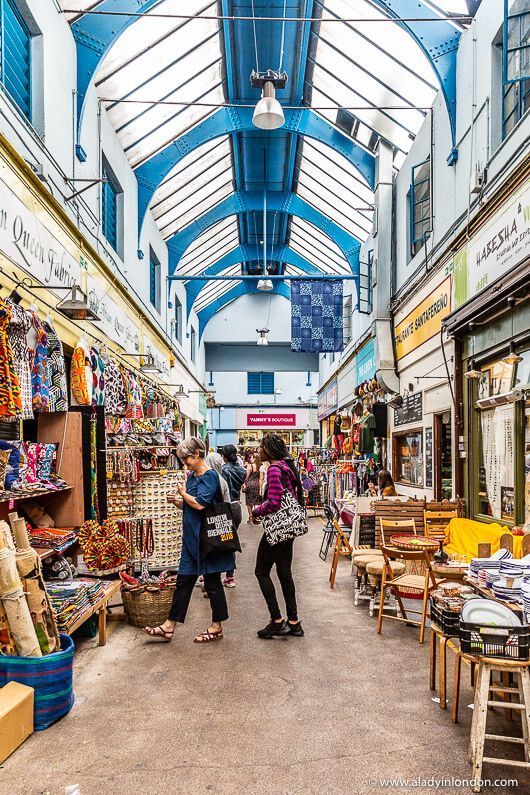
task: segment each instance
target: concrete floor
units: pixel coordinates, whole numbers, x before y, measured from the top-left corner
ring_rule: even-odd
[[[306,637],[260,641],[254,631],[267,622],[267,613],[252,572],[259,529],[242,525],[244,552],[238,559],[237,588],[228,594],[232,615],[223,640],[203,647],[192,643],[193,636],[208,625],[209,605],[196,588],[186,625],[180,628],[171,645],[152,644],[141,632],[123,624],[117,625],[105,649],[86,642],[76,654],[75,688],[76,703],[70,714],[56,725],[31,737],[0,769],[0,794],[5,795],[64,795],[65,785],[80,783],[82,795],[204,793],[250,793],[257,795],[320,793],[341,795],[407,791],[407,787],[381,784],[379,779],[469,778],[471,769],[466,760],[471,712],[467,668],[461,700],[462,724],[456,725],[433,701],[428,686],[428,645],[419,646],[416,629],[388,621],[380,638],[363,602],[357,609],[352,605],[352,583],[348,563],[342,560],[334,593],[328,587],[329,564],[318,559],[322,525],[314,519],[309,536],[296,542],[295,574]],[[519,777],[519,787],[484,788],[485,793],[530,791],[530,776],[514,768],[490,768],[483,773],[490,778]],[[411,785],[417,793],[437,792],[433,784]],[[509,734],[513,727],[499,719],[496,730]],[[445,785],[443,793],[462,793],[470,789]],[[504,744],[503,755],[522,752]]]

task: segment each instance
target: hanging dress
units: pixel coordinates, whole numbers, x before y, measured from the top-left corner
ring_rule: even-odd
[[[31,369],[32,393],[32,403],[34,412],[41,413],[49,412],[49,387],[47,363],[48,350],[47,343],[47,335],[40,319],[35,312],[30,310],[32,324],[32,328],[36,335],[36,340],[34,349],[28,349],[28,353]]]
[[[49,390],[49,412],[66,412],[68,409],[68,396],[64,354],[62,344],[52,323],[47,320],[43,323],[47,336],[48,356],[46,361]]]
[[[11,318],[11,308],[7,302],[0,298],[0,417],[20,417],[22,410],[22,399],[19,379],[16,370],[13,351],[8,333],[8,328]]]
[[[128,370],[124,376],[126,379],[127,405],[125,416],[128,418],[137,419],[141,419],[144,417],[143,406],[143,397],[140,385],[133,373]]]
[[[104,372],[105,382],[105,404],[106,414],[116,416],[124,415],[127,407],[127,396],[124,379],[121,370],[113,359],[109,358],[106,364]]]
[[[31,315],[19,305],[6,299],[6,301],[10,308],[11,314],[8,329],[8,333],[13,353],[14,365],[18,377],[21,392],[22,410],[21,419],[33,419],[31,372],[28,352],[27,335],[32,323]]]
[[[93,386],[92,395],[92,406],[100,406],[105,405],[105,369],[106,363],[104,357],[97,348],[93,346],[90,350],[90,358],[92,370],[92,382]]]
[[[74,405],[90,406],[92,402],[92,371],[90,359],[90,351],[88,345],[85,340],[80,339],[75,348],[72,358],[70,376],[70,384],[73,401],[75,401]]]

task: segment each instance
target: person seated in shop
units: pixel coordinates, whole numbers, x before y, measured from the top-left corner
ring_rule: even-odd
[[[389,497],[398,496],[391,473],[387,470],[382,470],[378,473],[377,480],[377,488],[371,480],[368,487],[368,496]]]

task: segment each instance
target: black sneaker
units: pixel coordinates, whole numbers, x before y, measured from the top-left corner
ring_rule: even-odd
[[[295,624],[287,623],[288,630],[288,634],[296,637],[300,637],[304,636],[304,631],[302,627],[300,622]]]
[[[272,621],[265,627],[257,631],[258,638],[267,639],[271,639],[276,636],[281,636],[289,634],[289,628],[285,621],[283,621],[280,623]]]

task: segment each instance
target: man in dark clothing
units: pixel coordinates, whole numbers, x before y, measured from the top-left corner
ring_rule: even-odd
[[[240,525],[242,517],[240,500],[241,494],[241,489],[246,479],[246,469],[238,464],[237,455],[237,448],[233,445],[227,445],[223,447],[221,452],[225,463],[222,468],[222,474],[228,484],[234,517],[237,527]],[[227,571],[223,583],[226,587],[231,588],[235,587],[234,571]]]

